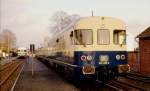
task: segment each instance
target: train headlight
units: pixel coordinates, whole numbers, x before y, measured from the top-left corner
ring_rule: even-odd
[[[90,61],[94,58],[90,55],[88,55],[87,58],[88,61]]]
[[[87,59],[88,58],[84,55],[82,55],[81,58],[82,61],[86,61]]]
[[[95,66],[91,65],[87,65],[83,67],[82,70],[83,74],[95,74]]]
[[[116,59],[119,60],[120,60],[120,55],[116,55]]]
[[[100,59],[100,63],[98,64],[108,64],[109,58],[109,56],[107,55],[101,55],[99,59]]]
[[[125,55],[121,55],[121,60],[125,60],[126,56],[125,58]]]
[[[127,64],[123,64],[125,65],[118,65],[118,71],[119,73],[123,73],[130,72],[130,66]]]

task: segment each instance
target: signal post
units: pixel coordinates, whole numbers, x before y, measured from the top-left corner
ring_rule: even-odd
[[[30,51],[31,55],[32,67],[32,77],[34,74],[34,70],[33,59],[34,55],[33,55],[35,51],[35,45],[34,44],[30,44]]]

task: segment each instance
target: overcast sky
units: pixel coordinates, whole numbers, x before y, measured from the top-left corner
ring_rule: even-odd
[[[72,14],[78,14],[81,16],[91,16],[91,12],[93,9],[95,17],[96,16],[109,16],[119,18],[126,22],[127,26],[128,26],[129,36],[128,40],[130,49],[132,49],[135,44],[135,43],[131,44],[132,41],[133,43],[133,38],[149,26],[150,26],[150,0],[0,0],[2,2],[0,3],[1,9],[1,30],[5,29],[9,29],[16,33],[17,39],[17,45],[20,46],[29,46],[30,43],[34,43],[40,45],[43,41],[44,36],[47,35],[51,35],[47,33],[50,25],[50,19],[54,12],[60,10],[62,10],[66,12],[71,15]]]

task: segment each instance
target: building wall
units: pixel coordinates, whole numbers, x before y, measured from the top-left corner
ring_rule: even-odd
[[[8,49],[7,45],[5,44],[7,43],[0,43],[0,50],[5,51],[9,50]]]
[[[137,52],[133,51],[129,51],[131,52],[128,52],[128,64],[130,65],[131,71],[132,72],[139,72],[139,63],[138,60],[139,62],[138,57],[138,52],[136,51]]]
[[[140,45],[140,73],[145,75],[149,75],[150,77],[150,37],[148,38],[140,38],[139,47]]]

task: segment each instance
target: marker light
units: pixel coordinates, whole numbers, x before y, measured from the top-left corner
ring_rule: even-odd
[[[125,55],[121,55],[121,60],[125,60]]]
[[[87,59],[88,58],[84,55],[82,55],[81,58],[82,61],[86,61]]]
[[[120,60],[120,55],[116,55],[116,59],[119,60]]]
[[[90,55],[88,55],[87,58],[88,61],[90,61],[94,58]]]

